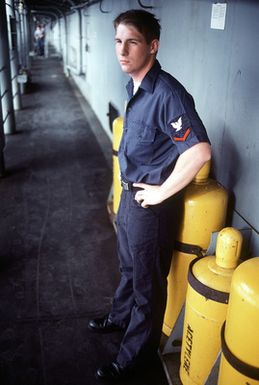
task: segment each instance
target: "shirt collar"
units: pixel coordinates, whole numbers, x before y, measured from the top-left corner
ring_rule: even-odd
[[[161,66],[158,60],[155,60],[154,64],[145,76],[141,83],[140,88],[141,88],[150,93],[152,93],[154,88],[155,82],[161,69]],[[129,95],[131,95],[133,92],[133,81],[131,78],[126,87]]]

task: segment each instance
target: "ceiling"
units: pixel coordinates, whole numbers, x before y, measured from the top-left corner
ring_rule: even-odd
[[[74,12],[79,9],[83,8],[88,7],[94,4],[99,4],[100,9],[102,12],[102,4],[103,0],[15,0],[15,2],[18,6],[21,2],[33,15],[35,15],[36,19],[56,19],[62,17],[66,14]]]
[[[89,7],[94,4],[99,4],[100,12],[107,13],[104,8],[103,4],[104,0],[14,0],[16,5],[17,6],[21,5],[26,7],[31,13],[38,20],[43,18],[53,20],[62,17],[66,14],[74,12],[77,10]],[[137,3],[143,8],[154,8],[148,5],[144,5],[141,0],[137,0]]]
[[[75,7],[75,8],[90,5],[94,3],[99,3],[103,1],[97,0],[94,1],[90,0],[38,0],[23,0],[26,5],[31,9],[36,10],[40,8],[51,9],[55,9],[60,11],[64,13],[69,12]]]

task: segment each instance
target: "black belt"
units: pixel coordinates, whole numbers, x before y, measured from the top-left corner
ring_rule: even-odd
[[[132,182],[128,182],[124,180],[121,179],[121,186],[123,190],[128,191],[136,191],[141,189],[137,187],[134,187]]]

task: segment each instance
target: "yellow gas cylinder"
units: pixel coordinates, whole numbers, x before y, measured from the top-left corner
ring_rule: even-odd
[[[122,190],[120,182],[120,171],[118,159],[118,152],[121,139],[123,131],[123,119],[121,116],[116,118],[113,122],[113,212],[116,216],[118,209],[120,198],[121,192]]]
[[[184,204],[182,217],[177,238],[177,249],[174,250],[170,271],[168,277],[168,293],[167,304],[164,318],[163,329],[164,334],[170,335],[184,303],[187,289],[187,275],[190,262],[197,257],[197,253],[205,252],[209,245],[211,233],[219,231],[224,227],[227,209],[228,195],[225,189],[215,180],[209,178],[210,166],[210,162],[207,162],[198,173],[191,184],[185,189],[184,198]]]
[[[216,249],[216,257],[210,256],[196,259],[191,262],[188,273],[188,287],[187,291],[181,357],[180,372],[180,376],[181,380],[184,385],[204,385],[220,351],[220,331],[226,316],[227,307],[232,276],[237,265],[241,250],[242,242],[242,234],[236,229],[227,227],[220,231],[218,235]]]
[[[225,324],[222,329],[222,353],[218,381],[218,385],[259,385],[259,277],[259,257],[254,257],[240,264],[233,274],[230,293],[229,302]]]

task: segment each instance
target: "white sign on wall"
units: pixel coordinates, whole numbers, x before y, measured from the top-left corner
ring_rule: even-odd
[[[224,30],[225,26],[225,22],[227,5],[226,3],[214,3],[213,5],[212,3],[211,22],[211,29],[215,29]]]

